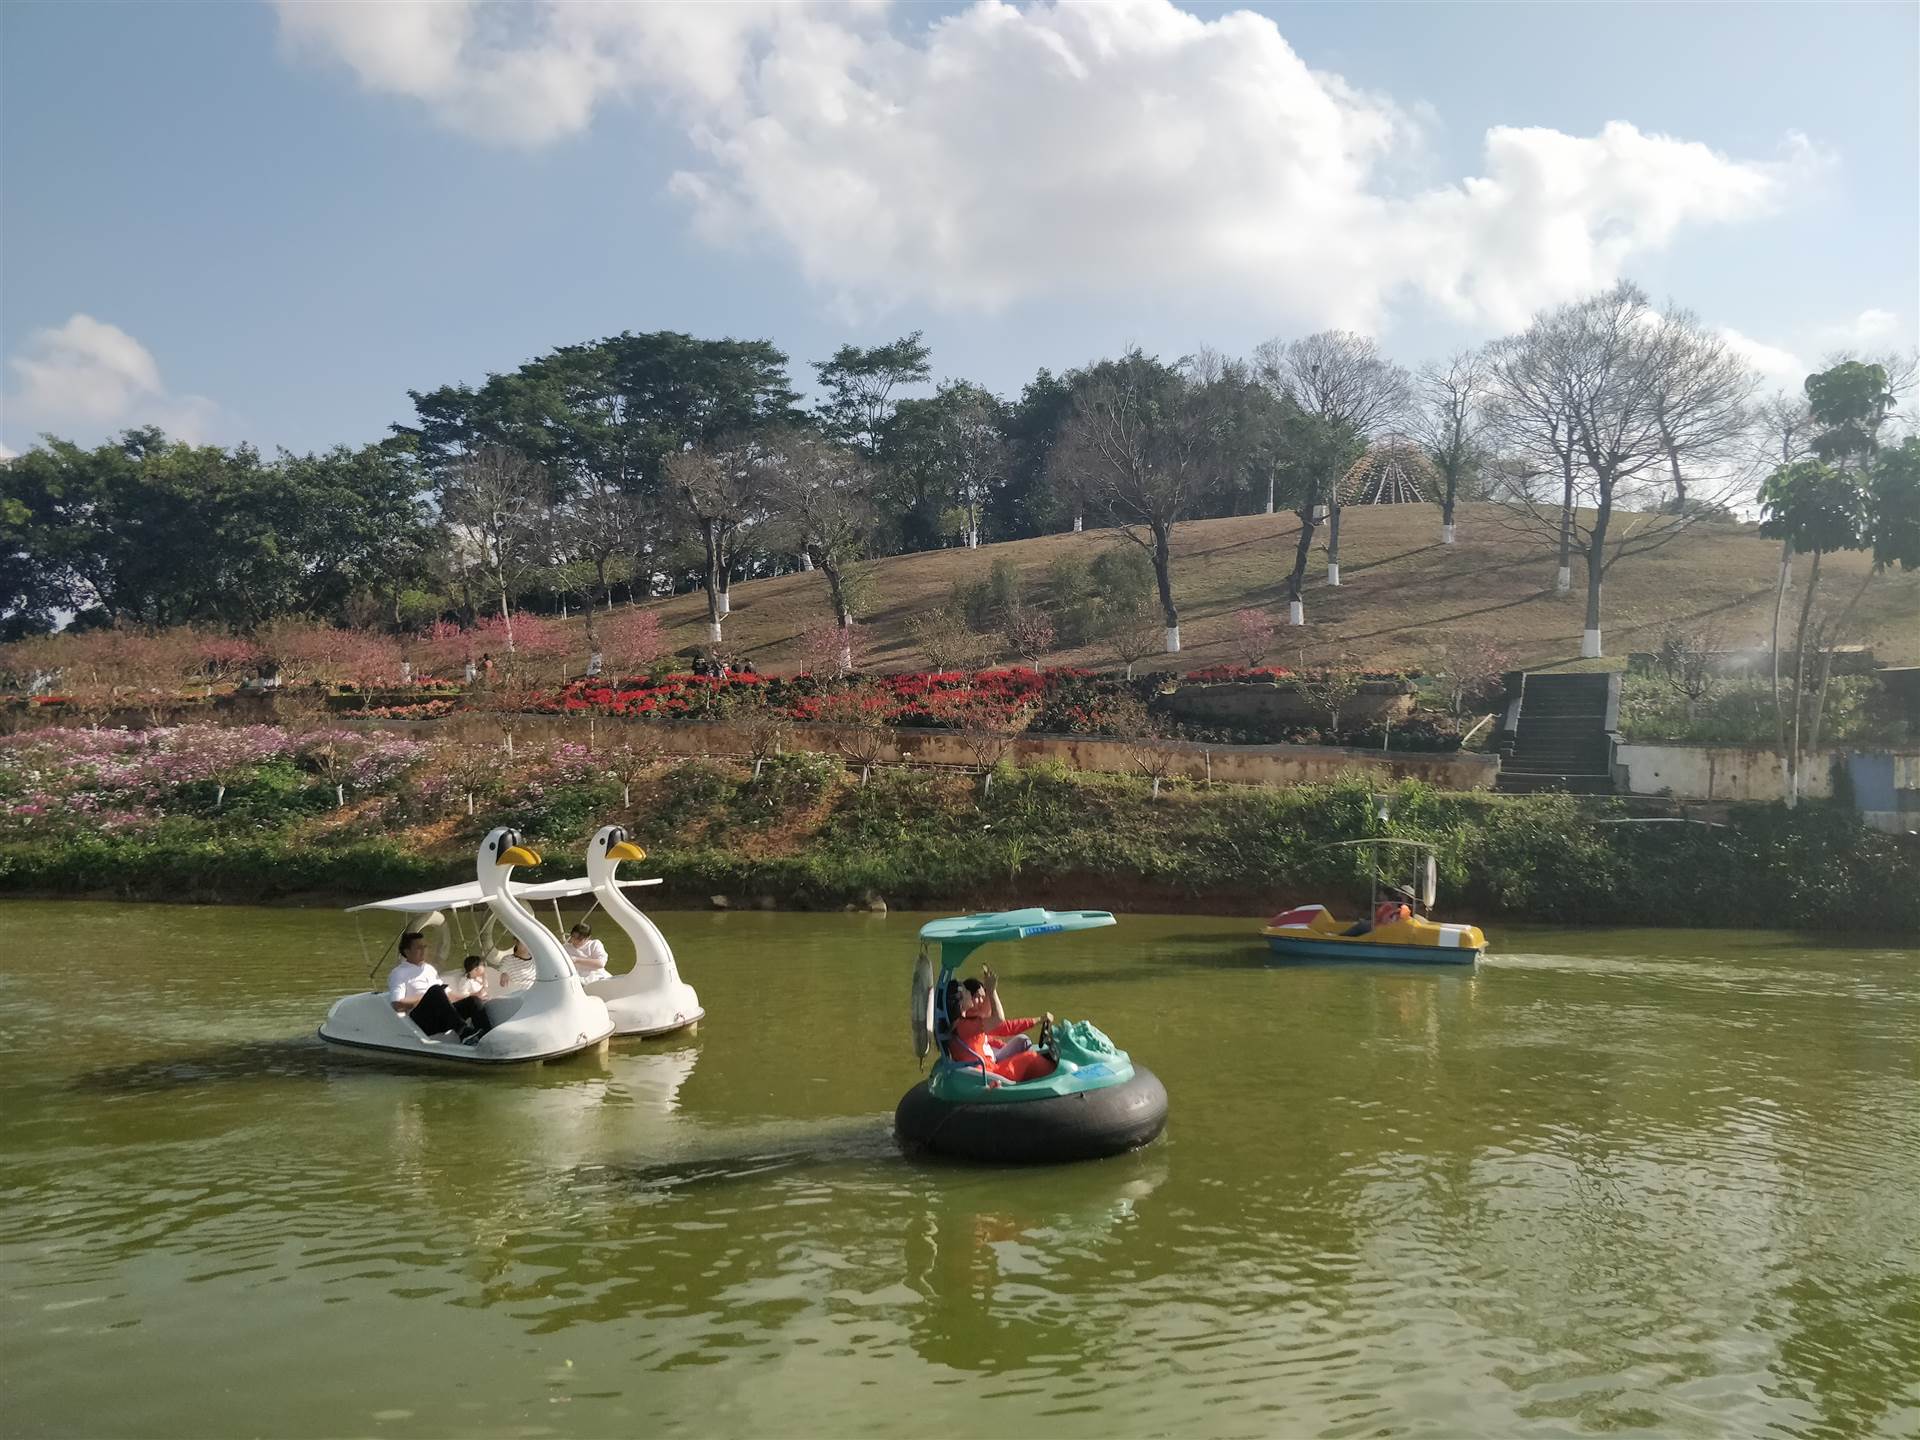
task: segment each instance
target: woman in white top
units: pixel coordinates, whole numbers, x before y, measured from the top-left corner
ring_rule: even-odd
[[[589,984],[608,978],[608,953],[603,943],[592,938],[591,928],[585,920],[574,924],[565,945],[566,951],[581,981]]]

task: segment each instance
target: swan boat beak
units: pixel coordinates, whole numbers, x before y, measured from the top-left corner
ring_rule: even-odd
[[[645,859],[645,850],[631,842],[622,840],[607,849],[607,859],[617,861],[640,861]]]
[[[505,866],[537,866],[542,862],[538,853],[526,847],[517,844],[509,847],[501,854],[499,863]]]

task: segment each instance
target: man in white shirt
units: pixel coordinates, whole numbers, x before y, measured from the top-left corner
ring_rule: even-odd
[[[399,941],[400,962],[390,971],[387,984],[388,1000],[396,1013],[409,1017],[428,1037],[455,1031],[463,1041],[476,1038],[487,1029],[483,1010],[479,1015],[463,1014],[450,998],[433,965],[429,962],[426,938],[421,932],[411,931],[403,933]],[[463,999],[459,1005],[479,1009],[479,1001]]]
[[[572,927],[565,949],[581,981],[590,984],[608,978],[608,953],[603,943],[592,938],[591,927],[583,920]]]

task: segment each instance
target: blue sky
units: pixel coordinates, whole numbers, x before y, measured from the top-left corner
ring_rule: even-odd
[[[1788,380],[1832,349],[1912,347],[1920,317],[1920,11],[1911,6],[1286,5],[1245,14],[1156,0],[1097,7],[724,6],[701,9],[13,3],[0,10],[0,445],[22,450],[43,429],[89,441],[147,420],[196,438],[303,449],[372,439],[409,413],[405,390],[485,377],[553,346],[632,328],[770,337],[804,367],[838,346],[925,329],[938,370],[1014,393],[1038,366],[1068,367],[1133,342],[1171,357],[1207,343],[1230,353],[1332,324],[1368,330],[1408,364],[1502,333],[1531,310],[1626,274],[1733,333],[1771,379]]]

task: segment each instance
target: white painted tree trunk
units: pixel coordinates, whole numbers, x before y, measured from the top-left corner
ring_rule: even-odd
[[[344,784],[336,784],[336,808],[344,808]]]
[[[853,670],[853,666],[850,637],[842,640],[838,654],[838,662],[839,670],[842,675],[848,674]]]
[[[1084,526],[1084,518],[1082,514],[1076,513],[1073,518],[1073,524],[1072,529],[1073,533],[1082,533]]]
[[[1181,648],[1180,628],[1177,624],[1165,628],[1165,653],[1178,653]]]
[[[1571,571],[1570,566],[1560,566],[1556,573],[1555,590],[1556,594],[1565,594],[1570,592],[1571,582]]]
[[[730,615],[730,592],[723,590],[716,595],[716,608],[720,616],[724,617]]]
[[[810,555],[803,552],[799,557],[800,563],[800,567],[803,572],[812,572],[815,567]]]
[[[1455,526],[1451,523],[1443,523],[1442,528],[1442,544],[1451,545],[1455,543]]]
[[[1327,573],[1326,582],[1328,586],[1337,588],[1341,585],[1340,572],[1340,565],[1336,562],[1330,562],[1327,567]]]
[[[1303,601],[1290,601],[1288,609],[1288,623],[1292,626],[1304,626],[1304,612]]]
[[[1268,491],[1265,507],[1265,514],[1270,515],[1275,514],[1276,502],[1276,483],[1274,477],[1270,476]]]
[[[709,643],[720,644],[722,640],[722,625],[717,621],[710,621],[707,628]]]
[[[1602,633],[1600,629],[1583,629],[1581,654],[1582,658],[1597,658],[1603,655],[1602,644]]]

